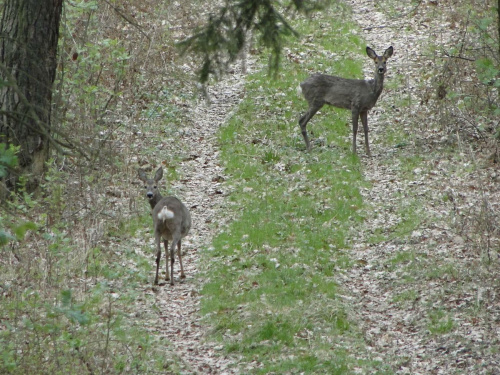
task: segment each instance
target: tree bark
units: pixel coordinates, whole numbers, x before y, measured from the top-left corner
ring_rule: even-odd
[[[36,190],[45,169],[45,164],[49,156],[49,145],[52,90],[57,64],[57,49],[63,0],[5,0],[0,25],[0,143],[12,144],[21,147],[18,155],[20,172],[27,177],[26,186],[28,191]],[[5,181],[8,188],[14,188],[17,184],[19,176],[11,173]]]

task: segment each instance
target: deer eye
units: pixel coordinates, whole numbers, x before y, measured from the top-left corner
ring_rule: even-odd
[[[154,188],[155,189],[158,187],[155,185]]]

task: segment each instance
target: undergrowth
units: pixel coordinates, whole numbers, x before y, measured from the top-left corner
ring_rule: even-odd
[[[177,359],[174,354],[165,354],[170,344],[144,327],[149,311],[138,317],[136,304],[151,298],[142,289],[151,282],[152,261],[143,255],[151,253],[149,246],[137,238],[148,237],[142,231],[151,227],[147,203],[135,204],[139,189],[134,184],[137,164],[163,162],[170,176],[176,177],[175,167],[182,149],[159,160],[154,155],[162,141],[175,138],[185,117],[186,104],[192,100],[194,84],[177,62],[174,31],[181,33],[186,29],[173,27],[197,2],[172,7],[169,3],[147,0],[138,4],[132,1],[104,2],[79,0],[65,3],[60,35],[57,77],[54,86],[52,124],[59,134],[70,134],[75,143],[68,145],[68,154],[53,153],[53,158],[48,161],[42,184],[38,192],[29,195],[21,186],[0,209],[0,373],[23,374],[178,373]],[[0,179],[4,167],[16,168],[15,150],[5,150],[0,144]]]

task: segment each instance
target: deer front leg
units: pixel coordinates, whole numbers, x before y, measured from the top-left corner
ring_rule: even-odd
[[[168,258],[169,258],[168,254],[169,254],[168,242],[169,241],[165,240],[163,241],[165,250],[166,264],[166,275],[165,280],[168,281],[170,280],[169,269],[169,265]]]
[[[307,123],[306,119],[309,112],[306,113],[306,114],[302,116],[299,120],[299,124],[301,128],[301,132],[305,142],[306,146],[306,151],[310,151],[311,147],[310,148],[310,143],[308,137],[306,127]]]
[[[180,265],[181,273],[180,277],[183,279],[187,277],[185,275],[184,273],[182,261],[181,250],[181,240],[179,240],[177,246],[177,252],[179,260]]]
[[[309,151],[311,150],[311,146],[308,137],[307,133],[306,126],[309,121],[317,112],[322,106],[323,105],[315,105],[311,107],[310,106],[307,112],[299,119],[299,123],[304,140],[306,144],[306,150]]]
[[[353,135],[353,153],[356,154],[356,138],[358,129],[358,125],[359,111],[354,109],[352,111],[352,115]]]
[[[369,133],[367,118],[368,112],[366,111],[360,113],[361,120],[363,125],[365,140],[365,150],[367,155],[370,156],[371,156],[370,147],[369,149],[368,131]]]

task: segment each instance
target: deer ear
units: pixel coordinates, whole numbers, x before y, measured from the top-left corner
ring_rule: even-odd
[[[367,46],[366,48],[366,52],[367,54],[370,58],[375,60],[377,57],[377,55],[374,50]]]
[[[140,169],[138,169],[138,177],[141,181],[145,182],[147,179],[146,175],[145,174],[144,170]]]
[[[389,48],[388,47],[384,53],[384,57],[387,59],[391,57],[393,53],[393,48],[391,45]]]
[[[163,170],[161,166],[156,172],[154,180],[157,182],[162,179],[163,174]]]

